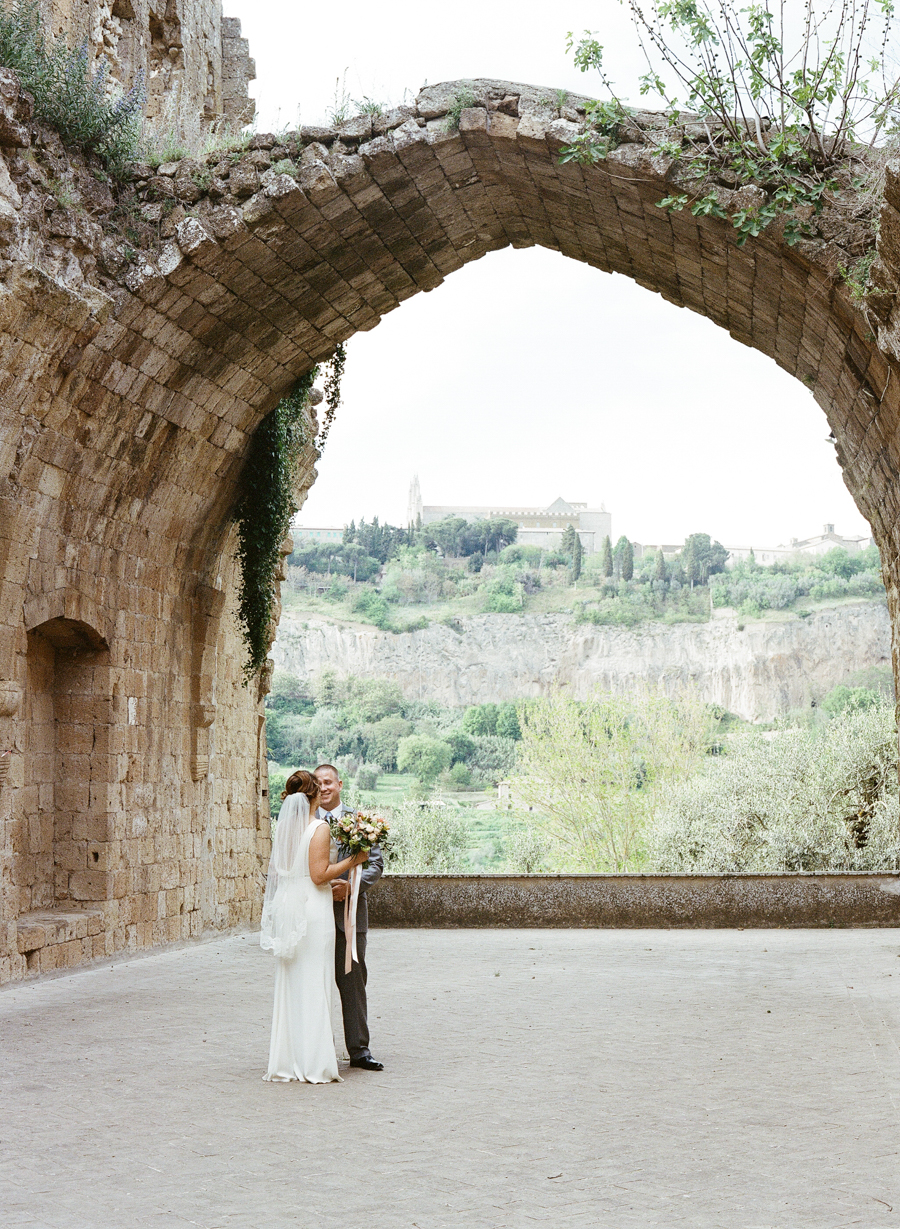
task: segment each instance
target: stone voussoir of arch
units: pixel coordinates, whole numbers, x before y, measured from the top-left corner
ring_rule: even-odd
[[[826,413],[846,482],[881,548],[895,634],[899,619],[898,500],[900,165],[887,165],[872,295],[856,304],[841,274],[870,247],[871,201],[847,191],[810,222],[812,234],[791,248],[775,226],[739,248],[731,223],[658,208],[660,197],[683,189],[684,166],[652,133],[674,139],[666,117],[637,112],[622,128],[620,145],[595,167],[560,162],[559,152],[582,129],[585,100],[515,83],[479,79],[427,87],[412,105],[327,128],[251,138],[247,148],[155,168],[139,165],[131,189],[93,202],[84,175],[81,213],[50,199],[22,149],[5,149],[0,191],[0,442],[0,749],[12,752],[0,792],[4,891],[0,917],[0,981],[255,921],[269,830],[262,691],[242,685],[243,648],[234,615],[234,537],[229,519],[249,438],[263,417],[311,366],[414,294],[434,288],[461,266],[501,247],[545,246],[605,272],[618,272],[717,323],[803,381]],[[42,636],[44,608],[65,621],[70,592],[103,628],[102,640]],[[726,210],[754,204],[754,186],[715,188]],[[307,446],[297,480],[301,501],[315,477],[315,448]],[[39,160],[51,139],[31,125],[31,151]],[[8,101],[12,122],[28,129],[27,105]],[[144,246],[129,246],[128,225]]]

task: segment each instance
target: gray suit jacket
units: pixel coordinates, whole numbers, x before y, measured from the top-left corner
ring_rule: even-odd
[[[367,890],[381,878],[384,869],[381,849],[376,845],[372,849],[369,855],[368,865],[363,868],[356,917],[357,933],[362,934],[368,931]],[[334,906],[335,923],[338,929],[344,930],[344,901],[335,901]],[[352,852],[347,846],[341,845],[339,850],[341,859],[350,856]],[[343,807],[343,813],[356,814],[351,808]],[[347,879],[350,872],[346,872],[338,878]]]

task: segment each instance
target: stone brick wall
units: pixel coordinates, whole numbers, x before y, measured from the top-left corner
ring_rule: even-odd
[[[248,94],[248,85],[256,76],[255,61],[251,58],[248,41],[241,37],[241,22],[234,18],[222,18],[222,110],[225,120],[237,126],[252,122],[255,112],[255,104]]]
[[[595,168],[558,162],[580,121],[579,99],[557,114],[545,89],[487,80],[473,83],[477,104],[463,111],[457,131],[446,118],[462,84],[428,87],[411,107],[280,137],[259,133],[242,155],[142,168],[117,201],[33,123],[10,75],[0,73],[0,749],[12,751],[0,795],[0,979],[254,921],[269,844],[261,687],[248,692],[240,680],[243,650],[234,620],[233,538],[229,519],[249,438],[259,421],[313,364],[410,297],[491,250],[540,244],[640,284],[710,318],[808,384],[829,419],[847,483],[881,547],[895,630],[900,596],[898,481],[900,214],[900,165],[889,168],[876,275],[883,294],[856,305],[838,272],[865,249],[866,227],[854,220],[852,190],[826,208],[809,239],[789,248],[774,228],[739,249],[729,223],[659,210],[656,202],[679,182],[679,163],[649,150],[641,135],[661,117],[638,115],[630,138]],[[51,172],[72,185],[78,208],[64,209],[49,188]],[[144,246],[137,252],[120,230],[123,209]],[[314,481],[312,448],[301,465],[301,488]],[[744,199],[722,189],[725,208]]]
[[[222,0],[39,0],[46,27],[74,46],[86,41],[94,57],[105,57],[111,65],[111,75],[128,89],[143,71],[147,92],[146,118],[150,127],[188,139],[197,138],[202,125],[224,120],[238,127],[253,120],[256,105],[248,98],[247,84],[256,75],[246,42],[240,36],[240,20],[222,17]]]

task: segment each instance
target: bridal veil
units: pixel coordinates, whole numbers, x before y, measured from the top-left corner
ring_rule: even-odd
[[[287,796],[283,802],[276,825],[262,910],[260,946],[281,959],[292,959],[306,933],[307,925],[301,881],[307,876],[305,843],[303,837],[310,823],[309,799],[299,792]]]

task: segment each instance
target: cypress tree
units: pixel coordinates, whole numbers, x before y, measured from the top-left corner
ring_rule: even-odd
[[[610,537],[607,534],[604,538],[601,550],[601,574],[605,577],[611,577],[613,573],[613,561]]]
[[[667,572],[665,560],[661,548],[658,547],[655,558],[655,580],[665,582],[667,579]]]
[[[621,574],[623,580],[629,581],[633,578],[634,568],[633,544],[626,538],[622,552]]]
[[[685,573],[686,580],[689,581],[692,590],[696,580],[699,579],[697,574],[698,568],[698,562],[695,556],[694,549],[694,535],[690,535],[686,540],[680,556],[682,567]]]
[[[574,545],[572,565],[572,573],[573,583],[580,577],[582,569],[583,549],[580,537],[576,531],[574,534]]]
[[[613,562],[614,574],[617,579],[623,578],[624,574],[623,569],[623,565],[626,549],[629,545],[628,540],[623,534],[618,540],[613,551]],[[632,570],[633,568],[633,553],[632,555]]]

